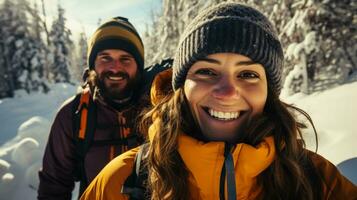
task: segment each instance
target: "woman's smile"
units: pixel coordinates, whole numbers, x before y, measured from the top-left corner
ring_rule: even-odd
[[[212,54],[194,63],[188,72],[184,87],[185,94],[188,101],[195,120],[200,127],[202,133],[208,140],[223,141],[230,141],[238,136],[243,130],[251,118],[263,111],[267,96],[267,83],[265,71],[262,65],[254,62],[249,58],[242,55],[231,53],[219,53],[217,54]]]
[[[215,119],[223,121],[231,121],[237,119],[240,115],[241,112],[239,111],[225,111],[217,109],[206,107],[202,107],[203,109],[207,114]]]

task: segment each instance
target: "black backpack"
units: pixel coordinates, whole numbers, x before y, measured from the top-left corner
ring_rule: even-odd
[[[143,93],[147,93],[147,95],[150,91],[151,86],[154,79],[157,74],[168,69],[172,67],[173,61],[173,59],[169,58],[165,59],[164,59],[159,63],[154,64],[146,68],[145,67],[144,78],[145,83],[144,81]]]
[[[125,194],[129,194],[130,200],[137,200],[150,199],[150,194],[147,188],[148,171],[147,164],[147,159],[149,146],[149,142],[144,144],[140,145],[139,150],[135,157],[134,161],[133,170],[124,183],[121,192]]]

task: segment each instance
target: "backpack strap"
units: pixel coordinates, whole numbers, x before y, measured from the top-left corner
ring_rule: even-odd
[[[93,141],[96,124],[96,105],[93,101],[90,94],[89,88],[85,88],[82,93],[79,94],[75,97],[73,106],[74,108],[74,121],[73,130],[75,145],[76,162],[75,173],[74,171],[76,180],[80,181],[80,187],[79,196],[83,193],[85,189],[88,185],[87,177],[85,171],[85,164],[84,164],[86,153],[87,153],[92,142]]]
[[[133,200],[137,200],[147,199],[149,198],[145,198],[149,196],[147,188],[148,169],[147,168],[146,161],[150,144],[149,143],[145,143],[145,144],[140,145],[139,150],[135,157],[134,162],[134,164],[132,172],[128,177],[124,183],[121,192],[125,194],[128,194],[130,198],[128,199]]]

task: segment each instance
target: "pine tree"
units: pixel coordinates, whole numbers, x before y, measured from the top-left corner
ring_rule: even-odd
[[[7,79],[7,72],[5,67],[5,65],[6,67],[4,58],[2,54],[0,54],[0,74],[3,74],[0,77],[0,98],[6,97],[11,95],[7,93],[10,92]],[[0,37],[0,52],[3,52],[4,46],[3,48],[3,44],[1,36]],[[0,35],[2,35],[2,31],[0,28]],[[0,27],[1,25],[1,20],[0,22]],[[0,13],[0,17],[1,19],[1,15]]]
[[[145,49],[145,63],[147,66],[151,65],[157,61],[158,59],[156,58],[158,53],[158,52],[162,53],[159,51],[155,51],[157,50],[159,45],[160,45],[159,35],[158,33],[154,31],[158,27],[157,23],[158,24],[157,16],[158,14],[153,11],[151,13],[151,20],[152,24],[146,24],[146,29],[143,36],[143,41]]]
[[[356,2],[351,0],[345,0],[341,1],[337,0],[324,1],[320,4],[315,0],[312,4],[312,8],[308,14],[308,20],[310,21],[312,30],[316,32],[317,41],[319,49],[310,57],[309,64],[313,66],[312,69],[314,81],[314,90],[321,90],[325,89],[331,85],[343,84],[353,79],[357,72],[357,28],[356,14],[357,8]]]
[[[198,14],[200,10],[214,3],[213,1],[207,0],[189,0],[191,1],[183,0],[164,0],[163,3],[162,14],[157,14],[153,13],[152,22],[149,29],[146,30],[144,37],[144,43],[146,49],[155,49],[155,51],[146,51],[146,57],[147,63],[152,64],[157,62],[168,57],[173,57],[176,49],[179,42],[180,36],[184,30],[185,26]]]
[[[0,11],[0,53],[1,51],[0,55],[0,75],[1,73],[0,80],[0,98],[6,97],[9,96],[13,96],[9,78],[9,71],[7,63],[7,57],[4,52],[5,52],[6,44],[5,45],[6,39],[5,37],[7,32],[6,27],[7,23],[6,18],[7,13],[5,13],[5,9],[4,8],[9,2],[4,1],[6,2],[3,4],[1,4]]]
[[[82,82],[82,77],[84,69],[87,67],[87,47],[88,49],[87,42],[87,37],[84,31],[81,33],[80,34],[79,39],[77,47],[76,62],[77,60],[76,65],[73,66],[73,73],[75,77],[75,80],[80,82],[81,80]]]
[[[176,49],[174,45],[167,45],[167,41],[173,44],[177,43],[179,38],[180,33],[179,26],[176,25],[180,22],[178,15],[179,15],[179,0],[163,0],[163,15],[161,18],[161,22],[163,29],[158,33],[162,36],[161,44],[159,48],[162,52],[161,58],[169,57],[169,56],[173,57],[172,53]]]
[[[15,3],[9,0],[5,0],[2,5],[0,14],[1,16],[0,20],[1,20],[1,48],[2,62],[1,64],[2,70],[1,70],[4,74],[4,85],[2,86],[4,91],[3,95],[10,97],[14,96],[15,84],[14,76],[13,74],[15,70],[13,70],[11,61],[13,56],[11,56],[14,52],[15,48],[14,47],[14,38],[11,32],[13,28],[11,25],[11,23],[15,15]]]
[[[48,67],[48,63],[47,58],[49,51],[48,47],[45,45],[43,32],[44,33],[43,21],[39,15],[39,11],[37,3],[34,3],[34,7],[32,9],[27,3],[27,11],[31,14],[30,33],[31,34],[30,41],[32,41],[29,46],[29,50],[28,54],[30,55],[30,65],[29,69],[30,71],[28,79],[29,81],[28,88],[33,91],[41,91],[46,92],[49,90],[48,83],[46,75],[46,71]]]
[[[288,90],[286,94],[292,94],[298,92],[302,92],[308,94],[317,91],[323,90],[353,80],[353,75],[357,73],[356,64],[356,57],[351,55],[357,51],[356,38],[356,28],[356,22],[353,21],[356,8],[351,1],[338,1],[334,0],[321,2],[316,0],[304,1],[302,0],[288,3],[285,10],[289,10],[291,14],[287,19],[289,20],[281,31],[281,39],[285,42],[286,56],[286,73],[287,75],[284,86]],[[347,45],[348,42],[355,45]]]
[[[51,48],[52,53],[51,58],[52,56],[52,62],[50,70],[52,75],[51,79],[55,82],[70,82],[71,78],[69,71],[72,56],[71,53],[71,49],[73,49],[73,43],[70,37],[72,32],[66,28],[65,23],[66,20],[64,16],[64,9],[58,4],[58,18],[54,20],[49,36],[50,36]]]
[[[42,44],[41,38],[36,38],[36,34],[31,33],[31,26],[30,19],[34,18],[33,14],[36,13],[26,0],[19,0],[13,1],[5,0],[1,11],[4,22],[2,27],[3,55],[4,70],[6,77],[7,86],[9,91],[7,92],[8,96],[13,96],[13,90],[23,89],[29,93],[32,91],[47,90],[46,82],[42,75],[42,70],[43,66],[41,62],[44,55],[41,51],[45,47]]]

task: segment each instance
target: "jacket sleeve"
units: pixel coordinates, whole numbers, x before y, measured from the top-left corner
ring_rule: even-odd
[[[335,200],[339,199],[348,200],[353,200],[357,199],[357,186],[355,185],[342,175],[334,165],[327,160],[321,156],[317,154],[312,155],[313,164],[318,168],[324,182],[324,196],[326,196],[322,199]]]
[[[137,147],[126,152],[120,155],[107,164],[91,183],[82,195],[80,200],[127,200],[130,198],[121,192],[122,187],[124,183],[127,178],[132,173],[134,162],[135,157],[140,147]]]
[[[74,177],[75,157],[72,126],[72,103],[68,103],[62,107],[57,114],[51,128],[43,159],[43,163],[42,168],[39,173],[40,182],[38,192],[38,199],[44,200],[47,199],[53,199],[70,200],[72,191],[74,187]]]

